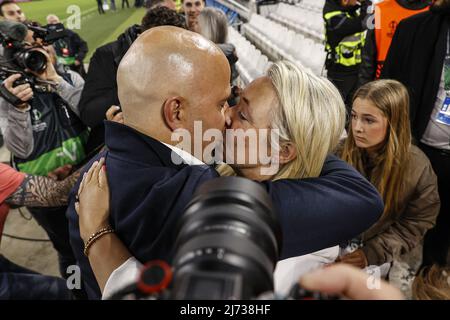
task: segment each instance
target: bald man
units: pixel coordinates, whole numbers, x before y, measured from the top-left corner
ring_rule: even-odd
[[[90,164],[102,157],[106,158],[106,171],[110,188],[110,225],[132,254],[141,262],[159,259],[171,261],[176,224],[195,190],[203,182],[219,176],[216,171],[191,154],[174,147],[178,142],[172,140],[172,134],[184,128],[194,138],[209,129],[214,129],[220,133],[224,130],[225,121],[223,110],[230,93],[229,81],[230,69],[227,59],[218,47],[198,34],[183,29],[165,26],[150,29],[139,36],[120,63],[117,76],[119,98],[123,112],[123,123],[105,122],[105,140],[108,151],[101,153]],[[284,180],[280,182],[265,182],[265,186],[272,197],[284,225],[299,226],[300,232],[289,232],[284,240],[283,258],[310,253],[339,243],[355,236],[375,222],[382,212],[381,198],[372,185],[353,169],[336,158],[329,158],[326,163],[320,178],[302,180]],[[87,258],[83,253],[84,245],[79,233],[78,216],[74,207],[75,197],[73,192],[68,211],[72,247],[82,271],[82,277],[90,298],[100,298],[101,294]],[[330,215],[343,216],[351,211],[352,223],[333,224],[331,229],[327,223]],[[109,236],[103,236],[93,247],[105,253],[112,249]],[[208,142],[196,147],[206,155]],[[99,229],[86,231],[89,235],[99,231],[103,226]],[[338,209],[336,203],[342,203],[344,198],[347,206],[341,205]],[[201,128],[193,127],[196,121],[201,123]],[[312,233],[305,230],[314,225]],[[191,148],[195,142],[191,139]]]
[[[212,128],[224,131],[225,121],[223,110],[231,91],[229,86],[230,68],[227,60],[220,49],[200,35],[180,28],[165,26],[150,29],[138,37],[120,63],[117,76],[119,98],[123,112],[123,124],[105,121],[105,143],[109,151],[98,155],[105,157],[111,193],[111,224],[119,236],[138,258],[147,261],[155,259],[170,260],[175,224],[196,188],[205,181],[219,176],[215,171],[192,156],[187,156],[173,146],[177,143],[171,140],[172,133],[178,129],[185,129],[194,134],[194,121],[201,120],[203,131]],[[67,212],[70,222],[71,244],[83,273],[83,277],[88,295],[92,298],[100,298],[100,291],[90,269],[88,260],[83,254],[83,243],[79,235],[77,214],[74,209],[74,197]],[[137,228],[143,232],[135,232]]]

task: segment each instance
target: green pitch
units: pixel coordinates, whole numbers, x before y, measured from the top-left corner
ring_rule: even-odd
[[[65,21],[71,13],[67,12],[68,7],[72,5],[80,6],[81,14],[81,25],[79,30],[74,30],[88,43],[89,51],[86,61],[87,63],[97,47],[115,40],[125,29],[134,24],[139,24],[146,11],[142,8],[138,9],[134,8],[134,0],[129,0],[130,8],[121,9],[121,0],[116,0],[117,12],[109,10],[103,15],[98,14],[96,0],[33,0],[32,2],[18,3],[25,13],[28,19],[37,21],[46,25],[46,16],[51,13],[55,14]]]

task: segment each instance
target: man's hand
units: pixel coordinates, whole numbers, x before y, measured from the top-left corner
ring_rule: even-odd
[[[124,122],[123,118],[123,114],[119,106],[112,106],[107,110],[106,115],[106,119],[110,121],[121,123],[123,124]]]
[[[300,285],[307,290],[316,291],[330,295],[338,295],[344,298],[356,300],[403,300],[404,298],[400,291],[391,285],[380,279],[379,280],[379,286],[374,289],[371,285],[371,276],[362,271],[350,266],[342,264],[337,264],[329,267],[306,274],[300,279]]]
[[[345,264],[349,264],[362,269],[368,266],[368,262],[364,252],[360,249],[357,250],[351,253],[337,259],[336,262],[340,262]]]
[[[17,108],[22,109],[26,108],[29,105],[25,102],[27,102],[33,98],[33,91],[29,84],[24,84],[13,87],[14,82],[20,78],[21,78],[21,74],[13,74],[4,80],[3,84],[6,89],[12,94],[14,95],[22,101],[24,102],[23,104],[16,106]]]
[[[76,65],[74,66],[80,66],[81,64],[82,63],[78,60],[75,60],[74,64]]]

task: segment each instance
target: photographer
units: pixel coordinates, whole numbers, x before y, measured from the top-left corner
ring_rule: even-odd
[[[60,39],[59,39],[52,45],[55,49],[58,60],[58,62],[65,66],[65,67],[78,73],[84,78],[86,74],[86,72],[84,68],[83,61],[86,56],[88,52],[88,46],[86,42],[75,32],[69,29],[64,29],[63,25],[58,17],[53,14],[49,14],[46,19],[49,26],[57,27],[61,27],[66,35]]]
[[[37,46],[37,41],[32,38],[32,33],[30,29],[23,48],[14,50],[25,50],[38,51],[46,57],[46,64],[41,72],[20,69],[19,63],[12,63],[13,59],[3,60],[1,66],[16,70],[22,74],[13,74],[7,77],[2,83],[3,89],[9,96],[21,100],[14,105],[4,98],[0,98],[0,117],[6,125],[4,133],[5,144],[11,152],[13,156],[12,162],[19,171],[35,175],[48,175],[53,173],[59,178],[63,178],[70,172],[71,166],[80,163],[85,157],[84,145],[87,139],[88,131],[78,118],[78,104],[83,87],[84,81],[78,74],[70,70],[66,72],[57,70],[55,52],[51,46],[43,47]],[[67,220],[65,216],[66,206],[56,208],[28,208],[33,216],[46,231],[59,254],[60,262],[60,271],[64,277],[67,266],[75,263],[68,239]],[[4,57],[15,56],[6,52]],[[25,78],[32,82],[23,83]],[[20,85],[15,81],[21,81]]]

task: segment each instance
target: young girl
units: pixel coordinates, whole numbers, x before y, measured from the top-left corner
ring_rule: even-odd
[[[381,219],[361,236],[361,248],[341,257],[341,261],[363,268],[369,266],[395,262],[412,275],[418,270],[422,259],[422,242],[426,231],[433,227],[439,210],[440,203],[437,188],[437,179],[425,154],[411,143],[411,136],[409,114],[409,98],[407,90],[401,83],[391,80],[380,80],[363,85],[354,95],[349,134],[342,151],[341,157],[353,166],[371,181],[383,197],[385,208]]]

